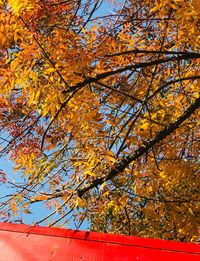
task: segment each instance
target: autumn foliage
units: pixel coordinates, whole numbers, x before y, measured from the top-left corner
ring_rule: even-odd
[[[14,161],[16,174],[21,177],[19,183],[7,179],[6,184],[15,186],[15,193],[1,199],[0,212],[2,220],[19,220],[21,211],[30,216],[32,206],[41,201],[50,212],[48,216],[41,216],[36,224],[48,223],[48,225],[66,226],[71,219],[78,228],[88,219],[91,230],[184,241],[198,241],[200,221],[200,156],[200,96],[200,2],[196,0],[136,0],[117,1],[41,0],[0,0],[0,108],[1,156],[10,158]]]

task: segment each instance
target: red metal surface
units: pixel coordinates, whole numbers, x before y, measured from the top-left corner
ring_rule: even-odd
[[[156,261],[177,260],[186,261],[200,260],[200,245],[196,244],[189,244],[169,241],[132,237],[82,231],[69,230],[56,228],[36,227],[4,223],[0,223],[0,261],[49,261],[65,261],[71,260],[88,261],[101,261],[108,260],[115,261],[132,260]]]

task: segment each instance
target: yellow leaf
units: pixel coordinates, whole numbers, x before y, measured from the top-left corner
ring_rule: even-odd
[[[82,198],[78,197],[76,199],[75,207],[83,207],[85,204],[84,200]]]
[[[116,160],[115,157],[108,155],[105,156],[105,157],[108,164],[112,167],[113,167]]]
[[[151,192],[153,191],[153,187],[151,186],[149,186],[148,191]]]
[[[52,107],[46,106],[44,107],[43,108],[42,115],[43,117],[47,115],[49,112],[51,108]]]
[[[189,212],[194,216],[194,213],[191,208],[189,208]]]
[[[44,72],[46,73],[50,73],[55,71],[55,69],[51,67],[47,68]]]
[[[47,200],[49,197],[46,195],[42,195],[34,197],[34,201],[40,201]]]
[[[12,209],[14,216],[16,216],[18,209],[17,205],[14,200],[11,200],[10,205],[11,210]]]
[[[27,202],[21,205],[23,206],[20,207],[24,208],[30,203],[28,202]]]
[[[27,214],[32,214],[32,212],[27,209],[23,209],[22,211]]]
[[[106,182],[103,182],[100,187],[100,190],[103,190],[106,185]]]
[[[8,4],[10,8],[11,7],[12,10],[15,15],[19,16],[22,10],[24,9],[28,10],[32,8],[33,8],[33,6],[30,2],[30,0],[29,1],[27,0],[8,0]]]
[[[113,121],[107,119],[105,120],[109,125],[113,126],[117,126],[116,125]]]
[[[15,165],[17,166],[14,166],[13,170],[16,171],[17,171],[21,169],[21,166],[19,165]]]
[[[38,102],[41,91],[39,90],[38,90],[35,95],[35,101]]]
[[[140,127],[141,129],[146,130],[149,128],[149,123],[146,121],[144,121],[142,125]]]
[[[87,170],[83,173],[83,177],[91,176],[95,176],[95,173],[89,170]]]

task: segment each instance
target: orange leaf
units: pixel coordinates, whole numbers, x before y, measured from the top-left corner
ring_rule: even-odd
[[[34,199],[34,201],[40,201],[47,200],[49,197],[45,195],[39,195],[41,196],[36,196]]]

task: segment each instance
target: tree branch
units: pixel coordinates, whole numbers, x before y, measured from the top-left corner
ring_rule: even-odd
[[[96,83],[100,80],[107,78],[107,77],[115,75],[119,73],[122,73],[129,70],[134,70],[143,68],[147,67],[161,64],[169,62],[176,61],[187,60],[196,59],[200,58],[200,54],[198,53],[186,53],[186,54],[173,57],[159,59],[148,62],[137,63],[128,65],[118,69],[109,71],[99,74],[94,77],[85,77],[85,79],[81,82],[80,82],[73,86],[67,89],[62,92],[64,94],[66,94],[77,89],[79,89],[83,87],[88,84]]]
[[[87,192],[96,187],[100,185],[106,181],[110,180],[119,174],[119,173],[124,171],[129,165],[131,163],[142,156],[143,155],[149,152],[153,147],[155,145],[163,140],[173,132],[186,120],[199,108],[200,108],[200,98],[199,96],[188,108],[177,120],[166,127],[155,136],[155,138],[148,142],[147,142],[137,149],[134,153],[127,156],[123,158],[118,162],[116,163],[114,167],[109,169],[106,174],[101,177],[94,180],[89,184],[84,187],[79,189],[76,191],[79,197],[81,197]]]
[[[105,55],[105,57],[111,57],[123,55],[132,54],[156,54],[173,55],[195,55],[199,56],[200,54],[195,52],[180,51],[176,51],[160,50],[149,50],[133,49],[135,50],[130,50],[122,52],[110,54]]]

